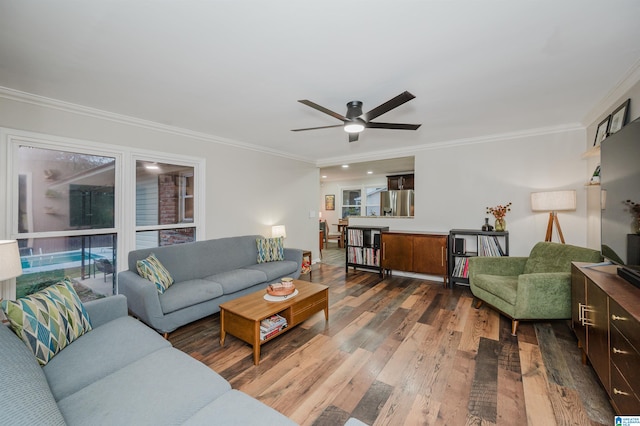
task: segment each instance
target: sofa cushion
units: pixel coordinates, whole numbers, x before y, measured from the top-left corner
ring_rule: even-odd
[[[210,300],[220,297],[224,294],[222,286],[218,283],[213,281],[200,279],[186,281],[174,283],[164,294],[158,295],[163,313],[166,314]]]
[[[164,348],[145,356],[117,371],[88,385],[58,402],[59,408],[69,425],[109,424],[113,425],[124,424],[138,425],[147,424],[181,424],[202,408],[231,389],[229,383],[208,367],[180,351],[173,348]],[[209,419],[210,423],[220,424],[215,417]]]
[[[0,323],[0,377],[2,381],[0,388],[0,399],[2,406],[0,410],[0,424],[5,425],[13,424],[28,425],[65,425],[64,419],[57,406],[41,367],[27,346],[7,327]]]
[[[212,425],[215,418],[215,424],[226,425],[276,425],[280,426],[287,425],[297,425],[293,421],[259,401],[237,390],[231,390],[210,403],[185,422],[185,425],[195,426],[196,425]]]
[[[511,305],[515,305],[517,297],[518,276],[503,276],[483,274],[479,274],[474,277],[474,285],[486,291],[492,295],[503,300]],[[486,299],[486,302],[492,304],[492,301]]]
[[[294,261],[280,261],[278,262],[274,262],[262,263],[248,266],[242,269],[248,269],[260,271],[266,274],[266,280],[271,281],[289,274],[293,274],[297,271],[298,263]]]
[[[237,269],[225,272],[206,277],[205,279],[211,281],[218,283],[223,287],[224,294],[230,294],[263,282],[267,281],[267,276],[265,272],[251,269]]]
[[[174,282],[174,280],[169,272],[152,252],[147,258],[137,261],[136,265],[137,271],[139,275],[155,284],[157,289],[160,294],[164,293]]]
[[[59,352],[84,333],[91,330],[91,325],[88,315],[68,278],[60,282],[16,301],[2,300],[2,308],[14,331],[25,343],[31,350],[40,364],[45,365]]]
[[[257,263],[260,263],[276,261],[280,261],[284,259],[284,252],[283,237],[276,238],[256,238],[257,252]]]
[[[48,381],[55,399],[59,400],[145,356],[157,350],[171,346],[169,342],[164,339],[153,330],[131,317],[120,317],[92,330],[77,340],[49,362],[43,369]]]

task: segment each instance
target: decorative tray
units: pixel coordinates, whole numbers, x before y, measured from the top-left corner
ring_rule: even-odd
[[[293,293],[287,295],[281,296],[274,296],[267,293],[264,294],[263,297],[265,300],[275,302],[280,302],[294,297],[298,294],[298,290],[296,288]]]

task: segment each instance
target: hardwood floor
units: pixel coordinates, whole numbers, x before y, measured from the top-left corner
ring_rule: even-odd
[[[295,328],[262,346],[261,364],[253,366],[251,346],[229,335],[223,348],[219,344],[219,314],[214,315],[177,330],[168,337],[173,345],[203,362],[230,381],[231,385],[262,401],[302,425],[340,425],[353,416],[370,425],[466,425],[585,425],[612,424],[614,413],[591,368],[582,364],[575,337],[565,321],[521,324],[517,338],[510,335],[510,322],[485,305],[476,310],[472,306],[472,295],[467,287],[444,289],[440,283],[398,276],[381,280],[376,273],[356,271],[345,276],[344,267],[314,264],[313,281],[330,286],[330,315],[328,323],[320,312]]]

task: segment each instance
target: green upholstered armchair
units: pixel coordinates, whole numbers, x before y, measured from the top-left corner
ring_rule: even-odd
[[[485,302],[512,319],[512,335],[516,335],[519,320],[554,319],[571,319],[571,261],[596,262],[603,260],[599,251],[570,245],[548,242],[539,242],[533,248],[528,257],[474,257],[469,260],[469,278],[471,291],[479,301],[476,307]]]

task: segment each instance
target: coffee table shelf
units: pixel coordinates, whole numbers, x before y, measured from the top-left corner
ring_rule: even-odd
[[[272,302],[264,299],[265,290],[260,291],[220,304],[220,345],[224,345],[226,334],[230,334],[253,346],[254,365],[258,365],[260,360],[260,346],[285,332],[304,321],[316,313],[324,310],[326,320],[328,320],[328,286],[297,280],[293,281],[298,291],[297,295],[279,302]],[[276,314],[283,316],[287,321],[287,327],[276,334],[264,340],[260,340],[260,322]]]

